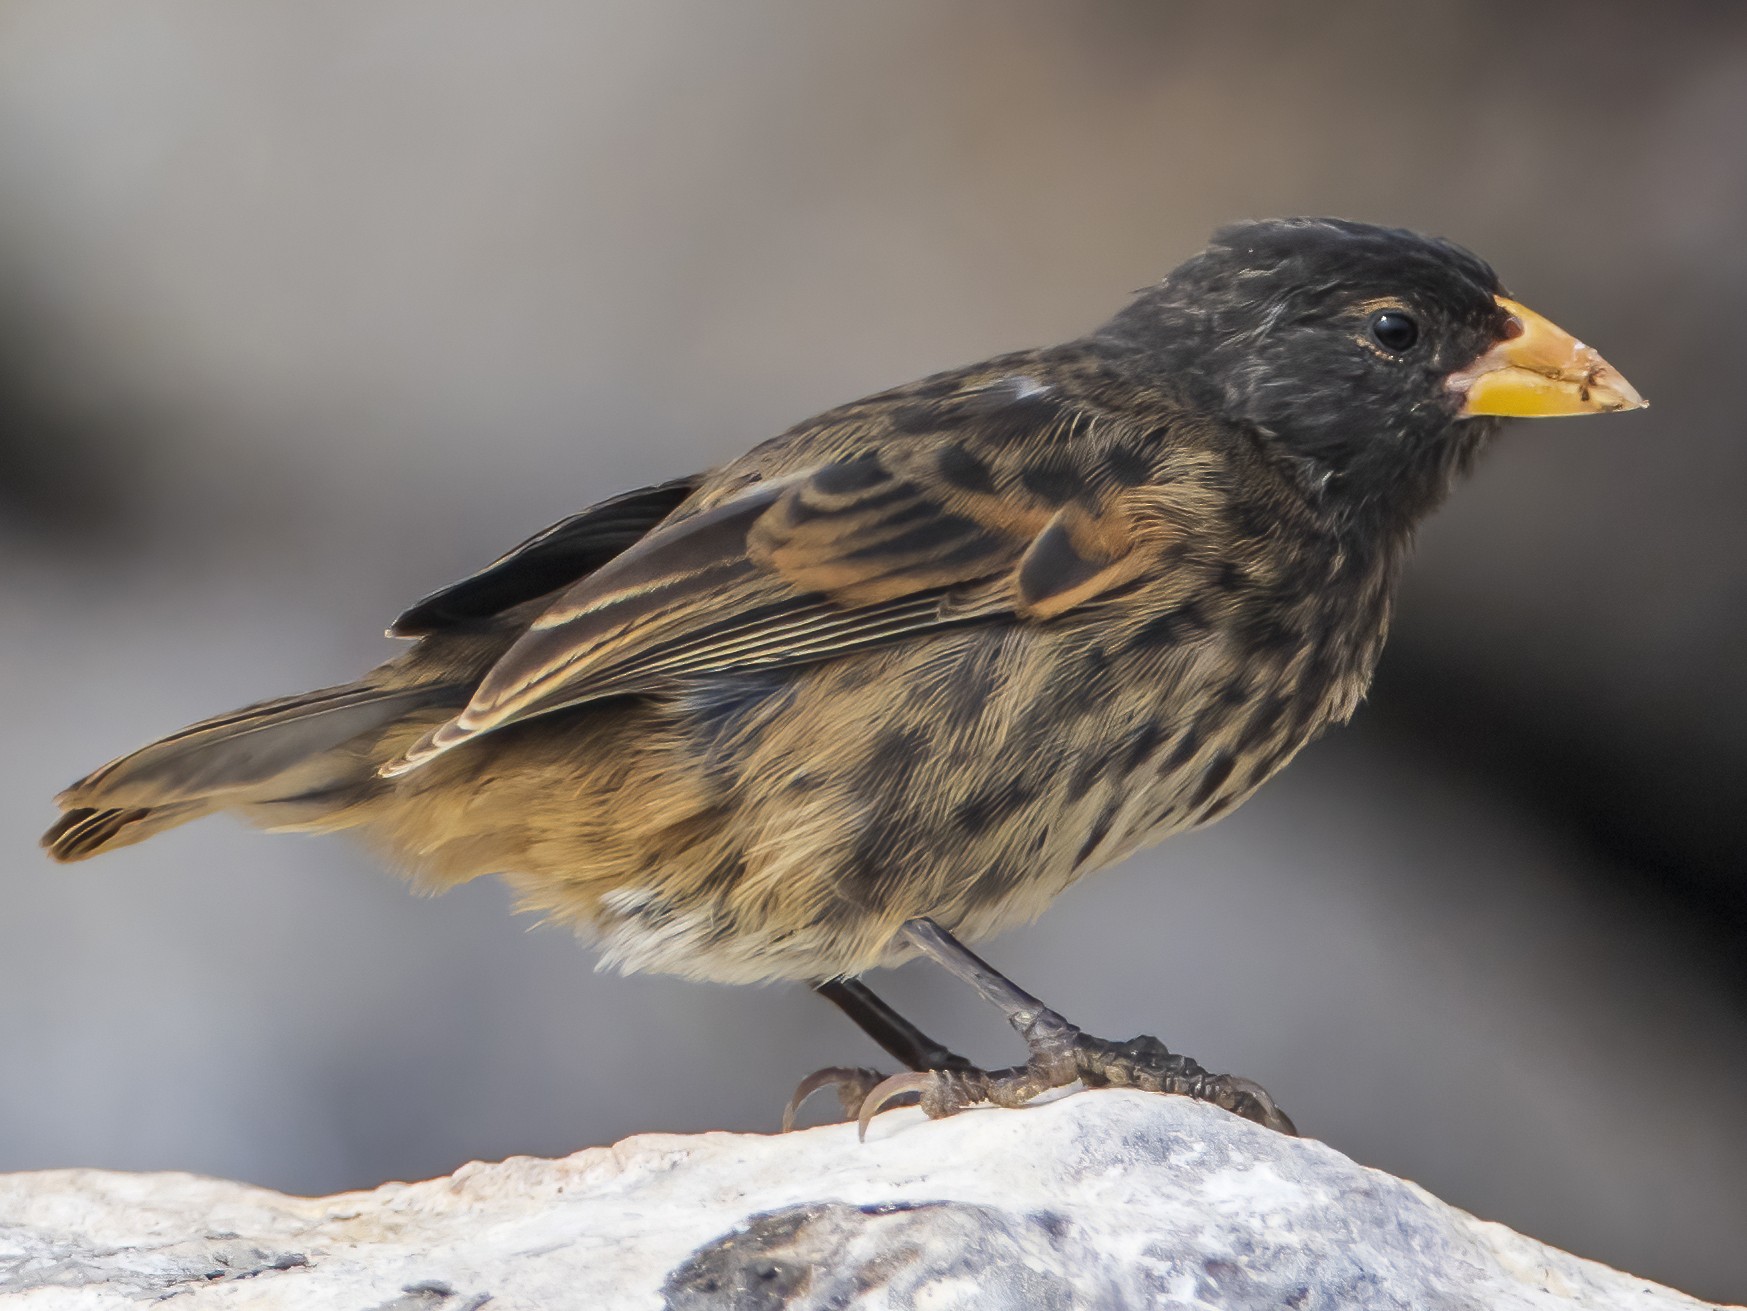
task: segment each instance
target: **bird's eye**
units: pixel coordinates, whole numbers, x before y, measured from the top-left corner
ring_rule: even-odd
[[[1393,354],[1403,354],[1415,345],[1419,337],[1419,327],[1412,317],[1398,310],[1384,310],[1373,315],[1369,323],[1369,333],[1373,341],[1384,350]]]

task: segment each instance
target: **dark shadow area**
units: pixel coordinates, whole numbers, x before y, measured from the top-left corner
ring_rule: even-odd
[[[146,453],[128,437],[141,424],[143,415],[123,416],[101,397],[102,377],[86,377],[82,395],[78,370],[49,362],[39,334],[54,335],[40,316],[0,300],[0,521],[11,534],[39,539],[45,545],[79,556],[108,552],[137,539],[149,521],[138,493],[147,471]]]
[[[1747,1007],[1747,880],[1741,856],[1747,849],[1747,808],[1741,803],[1747,753],[1729,751],[1710,738],[1624,734],[1602,707],[1559,696],[1558,690],[1510,683],[1458,660],[1440,659],[1435,647],[1398,631],[1355,733],[1387,740],[1458,771],[1514,809],[1536,816],[1588,857],[1592,875],[1631,895],[1644,916],[1664,920],[1690,949],[1702,953],[1729,983],[1737,1002]]]

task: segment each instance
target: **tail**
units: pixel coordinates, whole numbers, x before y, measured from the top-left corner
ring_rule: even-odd
[[[56,861],[69,862],[133,843],[206,814],[233,808],[266,827],[308,827],[343,811],[380,783],[375,768],[466,703],[468,684],[427,684],[410,687],[376,687],[363,682],[262,703],[192,725],[100,768],[56,797],[64,815],[42,838],[42,845]]]
[[[209,812],[213,808],[197,803],[182,803],[153,808],[103,808],[77,807],[67,810],[42,839],[42,845],[56,861],[66,862],[80,860],[101,851],[131,844]]]

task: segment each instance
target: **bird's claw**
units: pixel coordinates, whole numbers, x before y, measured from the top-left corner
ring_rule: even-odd
[[[997,1077],[984,1071],[967,1066],[952,1066],[938,1069],[901,1073],[887,1078],[872,1089],[861,1103],[858,1116],[858,1137],[865,1141],[867,1129],[873,1117],[899,1099],[914,1095],[921,1110],[931,1119],[943,1118],[981,1101],[992,1100],[992,1086]]]
[[[869,1124],[874,1116],[891,1102],[907,1093],[914,1093],[919,1096],[934,1079],[935,1072],[930,1071],[897,1073],[885,1079],[870,1090],[862,1101],[857,1115],[858,1139],[864,1142]]]
[[[1225,1075],[1220,1077],[1229,1085],[1231,1101],[1222,1100],[1215,1103],[1236,1114],[1288,1136],[1300,1136],[1292,1119],[1281,1109],[1267,1090],[1253,1080],[1238,1076]]]
[[[914,1095],[920,1109],[931,1119],[944,1118],[981,1102],[1007,1107],[1020,1107],[1051,1085],[1029,1066],[991,1072],[966,1065],[893,1075],[873,1089],[862,1104],[858,1119],[860,1135],[864,1140],[871,1118],[902,1096]]]
[[[826,1067],[811,1073],[799,1083],[784,1110],[782,1118],[782,1133],[792,1132],[801,1106],[815,1093],[829,1087],[836,1087],[845,1119],[854,1118],[870,1092],[883,1078],[880,1072],[862,1067]]]

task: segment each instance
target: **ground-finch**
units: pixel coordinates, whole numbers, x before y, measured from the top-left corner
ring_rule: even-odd
[[[821,414],[716,469],[609,500],[547,529],[484,570],[416,604],[390,630],[415,644],[356,683],[250,707],[195,725],[101,768],[66,791],[47,848],[71,861],[221,809],[275,830],[355,829],[430,886],[501,873],[528,908],[588,932],[610,965],[727,982],[809,980],[915,1072],[881,1085],[862,1071],[822,1071],[802,1091],[835,1081],[869,1111],[907,1091],[937,1115],[979,1098],[1011,1104],[1074,1078],[1190,1092],[1283,1128],[1291,1123],[1248,1081],[1209,1074],[1150,1039],[1104,1044],[1018,990],[958,944],[1033,918],[1070,883],[1161,837],[1224,815],[1362,698],[1384,639],[1395,581],[1415,526],[1497,431],[1498,418],[1636,408],[1644,402],[1596,353],[1504,295],[1490,267],[1451,243],[1345,221],[1300,219],[1237,224],[1087,337],[935,375]],[[992,1074],[970,1068],[887,1008],[856,977],[923,951],[999,1002],[1032,1047],[1027,1065]]]

